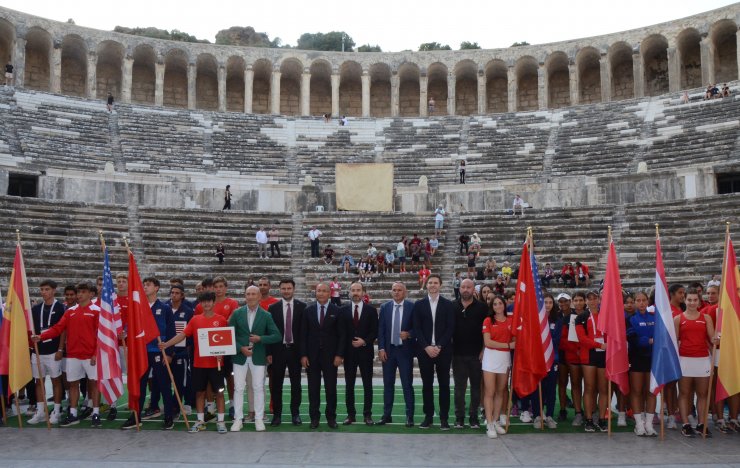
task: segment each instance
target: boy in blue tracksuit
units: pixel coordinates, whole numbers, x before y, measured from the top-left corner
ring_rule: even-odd
[[[163,429],[168,430],[174,428],[173,413],[176,403],[172,394],[170,378],[163,360],[163,356],[158,346],[158,340],[152,340],[147,346],[149,368],[142,378],[140,384],[140,395],[139,408],[144,408],[148,378],[151,370],[152,376],[152,387],[157,387],[164,400],[164,418]],[[159,330],[161,342],[167,341],[176,335],[175,323],[172,309],[157,298],[160,286],[159,280],[153,277],[148,277],[143,280],[144,290],[154,318]],[[121,428],[128,429],[137,427],[133,413]],[[173,348],[166,351],[168,361],[171,361],[174,354]],[[159,415],[147,411],[147,415],[142,415],[142,419],[147,419]]]
[[[174,351],[174,355],[171,366],[176,386],[180,396],[184,401],[186,405],[193,407],[195,405],[194,392],[192,391],[190,367],[193,342],[192,337],[172,347]],[[172,309],[176,329],[176,333],[181,332],[190,321],[193,315],[193,308],[189,302],[185,299],[185,291],[183,286],[179,284],[172,284],[170,292],[170,299],[165,303]],[[179,412],[177,405],[174,409],[174,413]]]

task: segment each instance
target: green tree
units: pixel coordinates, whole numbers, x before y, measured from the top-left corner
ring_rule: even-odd
[[[254,28],[250,26],[243,27],[237,26],[233,26],[228,29],[220,30],[216,35],[216,44],[223,45],[232,45],[258,47],[279,47],[280,38],[276,38],[278,42],[278,46],[271,41],[266,33],[260,32],[256,32]]]
[[[366,45],[359,46],[357,49],[358,52],[382,52],[381,46],[377,45],[372,46],[369,44],[364,44]]]
[[[328,33],[304,33],[298,39],[296,48],[306,50],[335,51],[342,51],[342,39],[344,36],[344,50],[348,52],[352,52],[355,45],[354,39],[344,32],[333,31]]]
[[[431,42],[427,43],[422,43],[419,47],[418,51],[423,51],[444,50],[452,50],[450,46],[448,45],[441,45],[440,43],[436,42]]]
[[[480,45],[476,42],[463,41],[460,45],[460,50],[481,49]]]
[[[209,40],[201,40],[187,33],[174,29],[171,32],[166,30],[153,27],[145,27],[147,28],[138,27],[132,28],[120,26],[116,26],[113,31],[115,32],[132,35],[148,37],[158,39],[197,43],[209,43]]]
[[[523,42],[515,42],[509,47],[512,47],[527,46],[531,44],[526,41],[521,41]]]

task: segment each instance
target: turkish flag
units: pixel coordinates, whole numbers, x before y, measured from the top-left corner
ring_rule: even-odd
[[[210,346],[228,346],[233,345],[232,334],[231,329],[226,329],[208,330],[208,342]]]

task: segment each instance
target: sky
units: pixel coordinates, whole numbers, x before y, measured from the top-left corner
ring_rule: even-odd
[[[435,41],[458,49],[462,41],[476,42],[484,49],[505,48],[516,42],[526,41],[533,45],[612,33],[677,19],[735,3],[727,0],[621,0],[575,0],[571,1],[531,0],[524,3],[487,0],[463,0],[460,4],[447,0],[406,1],[390,0],[312,2],[304,0],[213,0],[205,1],[178,0],[129,0],[107,3],[98,1],[76,0],[71,2],[55,0],[2,0],[0,4],[5,7],[59,21],[74,20],[77,25],[111,31],[115,26],[140,27],[152,26],[168,30],[177,29],[214,43],[217,31],[234,26],[253,26],[256,31],[268,33],[270,39],[281,38],[283,44],[295,45],[299,36],[304,33],[344,31],[359,45],[365,44],[378,45],[385,51],[417,50],[420,44]]]

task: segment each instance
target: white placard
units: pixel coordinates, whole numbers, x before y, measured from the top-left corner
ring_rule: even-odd
[[[234,327],[218,327],[216,328],[203,328],[198,330],[198,346],[200,358],[201,357],[232,355],[236,354],[235,331]]]

